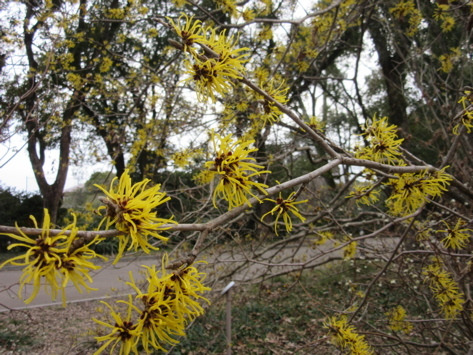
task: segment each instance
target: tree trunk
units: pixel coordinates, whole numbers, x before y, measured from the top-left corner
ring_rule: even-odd
[[[370,21],[369,31],[373,40],[378,56],[379,63],[381,67],[385,84],[389,110],[387,114],[391,123],[399,127],[406,133],[408,132],[407,109],[407,103],[404,95],[405,75],[405,71],[406,65],[403,59],[409,45],[406,41],[393,34],[390,35],[395,36],[396,46],[392,43],[388,43],[389,34],[385,32],[381,24],[376,21]],[[391,54],[390,47],[398,50]]]
[[[27,148],[31,164],[32,164],[34,174],[44,201],[44,208],[48,208],[51,219],[51,223],[56,223],[59,209],[61,203],[69,165],[69,157],[71,141],[72,120],[76,111],[79,109],[80,105],[76,98],[78,93],[76,91],[63,115],[63,125],[61,132],[59,151],[59,162],[55,180],[51,185],[47,182],[44,171],[46,144],[41,136],[37,122],[33,119],[26,122],[29,138]]]

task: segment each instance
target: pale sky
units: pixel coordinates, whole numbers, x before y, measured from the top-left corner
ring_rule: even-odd
[[[12,187],[20,191],[35,192],[39,191],[39,189],[34,176],[32,167],[27,154],[26,147],[21,148],[24,143],[20,136],[12,137],[11,141],[4,144],[0,144],[0,186]],[[70,166],[66,183],[65,190],[69,189],[85,183],[93,172],[98,171],[105,171],[110,168],[110,164],[100,164],[80,167]],[[46,177],[49,183],[53,182],[56,175],[56,171],[58,155],[58,151],[53,151],[46,155],[45,171]],[[13,153],[19,149],[21,150],[15,155]]]

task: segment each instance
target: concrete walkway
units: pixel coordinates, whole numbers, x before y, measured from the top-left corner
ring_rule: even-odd
[[[96,299],[106,298],[130,293],[131,289],[125,282],[129,281],[129,271],[133,271],[134,278],[138,280],[139,270],[145,270],[140,265],[145,265],[150,266],[154,264],[160,267],[161,263],[157,256],[138,257],[121,261],[115,265],[111,265],[111,261],[101,264],[102,268],[90,273],[94,281],[90,286],[99,290],[79,293],[72,284],[66,288],[67,303]],[[18,296],[19,282],[22,272],[22,268],[3,267],[0,271],[0,312],[11,310],[17,310],[27,308],[62,304],[61,296],[59,293],[56,301],[52,301],[51,296],[46,293],[43,287],[41,289],[36,298],[30,303],[26,304]],[[32,287],[26,286],[26,300],[31,293]]]
[[[265,252],[259,256],[264,262],[253,261],[249,263],[242,250],[225,251],[200,257],[196,260],[206,260],[209,264],[201,264],[199,270],[208,274],[207,280],[215,280],[226,275],[238,284],[257,279],[265,275],[274,275],[299,270],[303,263],[306,270],[334,257],[342,258],[342,250],[338,249],[333,250],[333,244],[330,242],[318,248],[306,246],[300,247],[290,246]],[[123,259],[116,265],[112,265],[112,260],[102,264],[102,269],[89,273],[94,281],[90,286],[99,290],[79,293],[72,284],[66,290],[67,303],[101,299],[135,293],[125,282],[130,281],[129,272],[132,271],[135,281],[141,280],[140,270],[145,270],[142,265],[150,266],[154,264],[158,269],[161,265],[161,252],[153,255],[138,254],[134,257]],[[0,270],[0,312],[35,307],[39,307],[63,304],[59,293],[57,301],[52,301],[50,296],[42,288],[37,296],[30,304],[26,305],[18,296],[19,281],[22,273],[20,267],[6,267]],[[393,249],[399,238],[391,238],[382,240],[370,240],[371,247],[380,248],[386,252]],[[27,292],[24,298],[27,299],[31,293],[32,287],[26,287]],[[174,254],[170,260],[175,260],[180,257]],[[216,284],[212,284],[215,291]],[[305,264],[306,260],[312,261]],[[366,254],[364,256],[374,256]]]

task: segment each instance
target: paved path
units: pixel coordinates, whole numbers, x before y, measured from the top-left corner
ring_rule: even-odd
[[[254,262],[246,263],[242,250],[224,251],[217,254],[210,254],[207,260],[209,264],[198,268],[208,274],[208,280],[214,280],[231,273],[231,279],[238,283],[256,279],[264,275],[275,275],[279,273],[299,269],[296,265],[307,260],[313,260],[304,266],[309,268],[322,263],[332,257],[340,257],[343,251],[328,252],[333,245],[329,243],[316,250],[307,246],[299,248],[292,246],[287,246],[280,250],[267,251],[261,256],[272,264]],[[106,298],[128,294],[133,291],[125,282],[129,281],[129,271],[133,272],[135,280],[140,280],[139,271],[145,269],[140,266],[161,265],[160,253],[152,256],[142,255],[132,258],[128,257],[115,265],[110,262],[102,263],[102,269],[90,274],[94,281],[90,286],[99,290],[79,293],[72,284],[66,290],[67,303],[96,299]],[[18,296],[19,280],[21,276],[21,268],[5,268],[0,271],[0,312],[9,310],[62,304],[61,296],[54,302],[42,287],[37,297],[27,306]],[[383,241],[384,247],[393,248],[396,243],[397,237],[388,241],[387,246]],[[31,291],[31,287],[27,288],[27,299]],[[379,246],[381,241],[376,241],[372,244]],[[177,260],[178,256],[173,256],[172,260]],[[277,266],[271,263],[282,264]]]
[[[149,266],[155,264],[160,265],[160,261],[158,261],[156,256],[152,257],[144,257],[125,260],[113,265],[109,262],[103,264],[102,269],[98,270],[91,274],[94,281],[90,286],[99,290],[95,291],[78,293],[73,285],[68,286],[66,290],[67,303],[94,299],[107,298],[111,296],[126,294],[130,292],[130,288],[125,283],[129,278],[129,271],[132,271],[136,279],[141,265]],[[0,312],[12,309],[19,309],[52,305],[62,305],[60,293],[55,303],[51,300],[51,296],[45,293],[43,286],[36,297],[31,303],[27,305],[18,297],[19,281],[21,274],[21,268],[5,268],[0,271]],[[25,299],[28,297],[32,288],[27,286],[27,295]]]

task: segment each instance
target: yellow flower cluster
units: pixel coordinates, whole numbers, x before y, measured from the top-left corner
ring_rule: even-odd
[[[422,172],[418,173],[397,174],[398,178],[390,179],[386,185],[391,186],[393,190],[390,197],[386,201],[391,213],[398,216],[406,215],[413,212],[419,208],[423,203],[427,202],[429,196],[433,197],[442,195],[444,191],[447,191],[447,187],[452,178],[449,174],[445,173],[446,167],[433,173]]]
[[[325,328],[328,328],[328,334],[330,337],[332,342],[343,351],[349,351],[350,354],[355,355],[366,355],[373,354],[368,343],[365,340],[364,336],[358,334],[353,326],[348,323],[346,316],[342,316],[338,317],[334,316],[329,319],[329,321],[324,324]]]
[[[356,254],[358,244],[356,241],[352,241],[343,248],[343,260],[349,260],[354,258]]]
[[[98,209],[105,209],[106,213],[100,225],[106,222],[106,230],[112,226],[124,234],[119,237],[119,250],[114,264],[120,259],[125,249],[129,250],[133,248],[136,251],[139,247],[148,254],[151,250],[158,250],[159,248],[152,246],[148,239],[149,236],[165,241],[169,239],[162,236],[157,232],[168,229],[162,225],[176,222],[170,219],[157,218],[157,212],[153,210],[170,199],[164,192],[160,192],[160,184],[147,188],[146,187],[150,180],[146,179],[133,185],[128,170],[126,170],[119,179],[115,177],[112,181],[108,191],[98,185],[94,185],[105,193],[107,197],[101,200],[105,205]],[[118,185],[116,190],[114,186],[118,180]]]
[[[78,229],[76,225],[76,218],[73,214],[73,222],[56,235],[50,235],[50,217],[47,209],[44,209],[44,217],[40,235],[34,239],[29,237],[17,226],[18,234],[5,234],[21,242],[12,244],[8,248],[22,247],[26,248],[26,252],[21,255],[11,258],[0,265],[0,269],[7,264],[25,266],[20,280],[19,297],[23,299],[23,291],[26,285],[32,284],[33,291],[25,303],[30,303],[36,296],[40,289],[42,281],[45,281],[45,290],[55,301],[58,291],[61,291],[63,306],[65,306],[66,300],[65,290],[70,280],[81,294],[84,289],[88,291],[95,290],[87,284],[93,282],[88,271],[100,269],[89,260],[96,257],[102,257],[88,247],[97,242],[97,238],[85,245],[73,245]],[[34,226],[38,228],[37,220],[31,215]]]
[[[101,353],[111,345],[111,353],[116,347],[120,347],[120,354],[128,354],[132,351],[137,354],[140,345],[148,355],[155,349],[164,351],[167,344],[174,345],[179,342],[176,337],[185,335],[185,328],[189,322],[205,312],[197,300],[209,301],[200,294],[211,289],[202,284],[206,274],[199,272],[194,266],[187,266],[171,272],[167,270],[167,255],[164,255],[161,270],[156,270],[155,266],[146,268],[146,280],[143,286],[136,284],[130,272],[131,282],[126,283],[137,292],[134,301],[130,295],[128,301],[118,301],[127,307],[126,317],[118,313],[107,303],[103,302],[110,310],[113,321],[109,323],[96,319],[94,321],[111,330],[108,334],[96,337],[97,342],[105,342],[93,355]]]
[[[356,184],[353,189],[345,198],[354,198],[357,204],[371,205],[378,201],[379,197],[380,191],[375,189],[372,185],[366,185]]]
[[[244,139],[253,139],[256,133],[261,131],[266,125],[270,125],[278,122],[283,114],[276,104],[264,96],[251,90],[246,89],[243,85],[235,85],[233,95],[225,100],[225,107],[223,120],[226,126],[233,125],[240,123],[241,127],[241,117],[247,117],[249,120],[249,126],[244,134]],[[277,74],[270,78],[268,70],[263,68],[256,68],[253,73],[253,77],[258,86],[272,98],[283,105],[288,101],[287,94],[289,88],[283,79]]]
[[[236,2],[233,0],[215,0],[215,2],[218,8],[222,10],[223,12],[228,14],[234,17],[238,14],[236,6]]]
[[[402,160],[400,159],[401,153],[399,149],[403,139],[398,139],[397,134],[397,127],[394,125],[389,125],[387,116],[378,119],[374,115],[371,125],[365,125],[364,128],[365,132],[362,134],[369,143],[369,146],[362,149],[358,149],[355,155],[357,158],[371,160],[376,162],[394,165],[402,165]]]
[[[288,101],[287,94],[289,87],[283,81],[279,82],[273,79],[268,80],[270,81],[260,83],[260,87],[270,96],[279,103],[284,104]],[[256,97],[257,100],[263,102],[263,112],[256,115],[256,119],[262,120],[262,125],[271,124],[278,122],[280,117],[282,113],[277,106],[273,102],[268,100],[262,96],[257,94]]]
[[[276,200],[270,199],[264,199],[270,201],[276,204],[274,208],[262,216],[261,219],[262,221],[267,215],[272,214],[270,215],[277,214],[274,223],[274,227],[276,235],[278,235],[277,227],[279,218],[282,216],[284,224],[288,233],[292,232],[293,226],[290,213],[297,217],[303,222],[307,219],[301,215],[298,209],[295,205],[308,202],[308,200],[299,201],[295,201],[295,192],[292,192],[287,199],[282,198],[281,192]]]
[[[441,22],[441,27],[443,32],[450,32],[454,27],[456,23],[455,19],[451,16],[452,10],[451,12],[450,5],[448,4],[441,4],[437,3],[433,18],[439,22]]]
[[[328,231],[324,231],[316,233],[316,239],[314,239],[313,244],[317,246],[322,245],[324,245],[327,241],[332,240],[333,240],[334,236],[332,232]]]
[[[385,314],[389,319],[389,328],[394,331],[401,331],[408,335],[412,331],[413,327],[412,323],[405,321],[406,314],[406,310],[400,305],[397,306]]]
[[[467,130],[468,133],[471,133],[473,126],[473,91],[467,90],[458,102],[462,104],[463,108],[463,113],[461,117],[461,122],[456,125],[453,129],[453,134],[458,134],[458,129],[459,131],[460,124],[463,124]]]
[[[420,11],[416,6],[415,2],[412,0],[402,0],[397,3],[397,5],[391,8],[390,11],[394,17],[400,20],[408,19],[409,26],[406,31],[406,36],[414,36],[417,32],[421,23],[422,19],[422,15]]]
[[[187,69],[186,73],[191,76],[185,82],[192,81],[195,85],[199,101],[206,102],[210,98],[212,102],[216,102],[216,98],[215,93],[225,95],[233,88],[233,80],[241,78],[244,71],[243,63],[247,61],[246,54],[240,54],[248,48],[235,49],[236,41],[233,36],[229,36],[223,31],[217,34],[214,28],[208,27],[202,27],[202,23],[184,14],[179,19],[177,23],[168,18],[171,25],[177,34],[181,38],[183,49],[192,56],[191,61],[186,59],[185,64]],[[199,44],[203,51],[197,51],[193,44]]]
[[[437,260],[438,261],[424,268],[423,273],[429,283],[429,286],[435,297],[443,313],[447,319],[453,319],[463,310],[464,296],[460,290],[458,284],[453,279],[449,272],[443,268],[441,262]]]
[[[448,54],[443,54],[439,56],[439,60],[442,66],[438,69],[446,73],[450,73],[453,69],[455,61],[456,62],[460,59],[461,55],[461,53],[460,48],[456,47],[457,48],[450,48],[450,53]]]
[[[257,151],[257,148],[249,148],[255,141],[247,141],[233,140],[232,134],[223,137],[213,131],[210,134],[215,154],[214,160],[205,162],[206,170],[199,175],[202,182],[208,182],[212,181],[214,177],[218,177],[218,181],[213,193],[213,203],[216,208],[216,197],[221,197],[227,201],[229,205],[229,210],[237,206],[244,204],[251,206],[248,196],[259,198],[251,191],[254,187],[261,193],[266,194],[267,185],[251,180],[262,174],[271,172],[264,170],[262,172],[263,167],[254,163],[255,159],[248,155]]]
[[[460,218],[456,223],[455,227],[451,228],[447,222],[443,221],[447,228],[446,230],[439,230],[435,233],[445,233],[446,237],[441,241],[445,248],[462,249],[466,246],[470,238],[471,234],[473,230],[464,228],[460,228],[467,223]]]
[[[200,149],[191,149],[187,148],[189,149],[184,149],[183,151],[179,151],[175,153],[171,156],[171,158],[174,162],[174,166],[181,168],[185,168],[189,165],[192,158],[198,157],[198,156],[202,154],[202,150]]]

